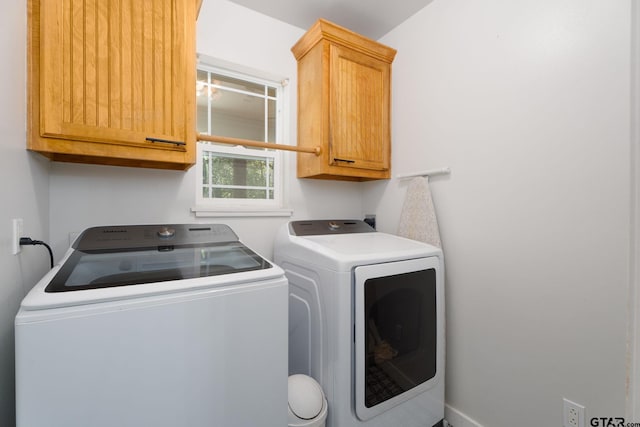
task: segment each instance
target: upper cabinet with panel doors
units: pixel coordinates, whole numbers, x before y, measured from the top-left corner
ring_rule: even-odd
[[[29,33],[28,52],[28,148],[54,160],[75,162],[185,170],[195,163],[195,36],[198,0],[28,0]]]
[[[298,145],[310,147],[319,146],[323,149],[320,156],[298,155],[298,177],[363,181],[390,178],[391,143],[390,130],[390,111],[391,65],[396,54],[395,50],[320,18],[291,49],[298,63]]]

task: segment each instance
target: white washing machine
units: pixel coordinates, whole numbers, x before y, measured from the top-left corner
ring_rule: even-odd
[[[327,427],[421,427],[442,426],[444,415],[444,367],[445,359],[444,322],[444,268],[442,252],[438,248],[415,241],[375,231],[362,221],[320,220],[291,222],[281,229],[276,237],[274,261],[284,269],[289,282],[289,374],[304,374],[315,378],[324,389],[328,403]]]
[[[15,320],[17,427],[118,427],[287,426],[287,281],[281,269],[265,260],[241,243],[228,225],[192,225],[96,227],[86,230],[77,240],[59,265],[50,271],[25,297]]]

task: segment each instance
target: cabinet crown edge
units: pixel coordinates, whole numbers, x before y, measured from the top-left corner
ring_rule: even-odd
[[[327,40],[333,43],[344,46],[390,64],[393,62],[397,51],[392,48],[324,19],[320,18],[310,28],[298,41],[291,49],[292,53],[298,61],[318,43],[323,40]]]

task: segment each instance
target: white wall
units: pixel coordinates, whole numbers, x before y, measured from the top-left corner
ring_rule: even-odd
[[[195,219],[190,209],[195,205],[195,167],[186,172],[147,170],[101,166],[54,163],[51,168],[51,240],[58,260],[69,245],[69,234],[93,225],[139,223],[186,222],[220,222],[229,224],[249,246],[266,256],[271,257],[273,239],[278,228],[291,218],[227,218]],[[296,133],[296,62],[289,49],[303,34],[305,30],[297,28],[224,0],[206,0],[203,5],[198,21],[197,38],[197,51],[205,55],[283,77],[289,77],[290,123],[288,130],[294,144]],[[357,183],[344,183],[295,179],[295,154],[285,153],[288,159],[290,206],[294,211],[294,219],[334,217],[361,217],[361,186]]]
[[[0,262],[0,392],[0,427],[15,426],[14,366],[14,342],[13,321],[21,300],[25,294],[49,268],[49,258],[45,247],[25,247],[19,255],[11,255],[12,218],[23,218],[25,234],[35,239],[47,240],[48,234],[48,163],[37,155],[26,151],[26,0],[4,2],[0,16],[0,54],[3,64],[0,70],[0,131],[2,138],[0,145]]]
[[[587,406],[587,420],[594,416],[621,416],[625,415],[626,300],[628,291],[630,190],[630,1],[598,0],[482,1],[436,0],[380,40],[399,50],[393,71],[393,166],[395,174],[451,166],[451,175],[430,180],[441,229],[447,269],[447,367],[446,400],[450,406],[483,425],[493,427],[533,427],[562,425],[562,396]],[[395,232],[407,183],[395,180],[365,185],[364,212],[377,212],[380,230]]]

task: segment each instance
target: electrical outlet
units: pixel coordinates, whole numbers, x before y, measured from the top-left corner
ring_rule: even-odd
[[[563,400],[563,427],[585,427],[584,421],[585,417],[585,407],[569,400],[565,398]]]
[[[376,228],[376,215],[374,214],[366,214],[364,220],[364,222],[371,226],[375,231]]]
[[[21,252],[20,239],[23,234],[23,218],[12,219],[12,255],[16,255]]]

